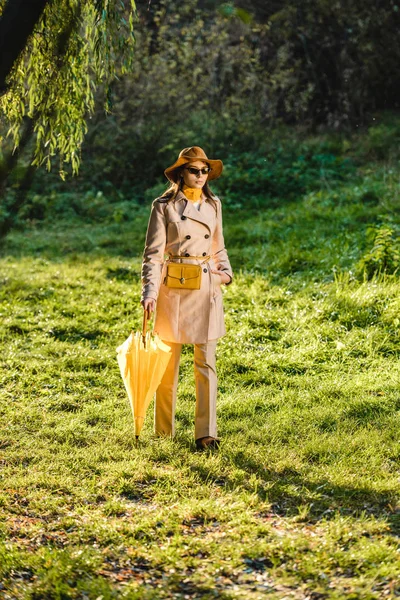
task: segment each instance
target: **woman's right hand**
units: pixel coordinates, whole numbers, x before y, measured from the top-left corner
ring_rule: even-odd
[[[150,315],[155,311],[156,303],[156,302],[154,299],[148,298],[141,301],[141,305],[143,306],[144,310],[146,310],[148,311]]]

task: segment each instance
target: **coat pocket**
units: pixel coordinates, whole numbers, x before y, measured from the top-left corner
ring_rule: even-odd
[[[213,273],[212,272],[213,283],[214,281],[214,286],[218,288],[221,287],[222,283],[222,281],[220,275]]]

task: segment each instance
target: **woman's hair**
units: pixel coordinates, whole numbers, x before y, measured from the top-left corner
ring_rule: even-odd
[[[162,194],[161,198],[166,200],[169,202],[174,202],[179,191],[181,191],[183,187],[183,177],[182,179],[181,174],[183,167],[177,169],[178,183],[172,182],[166,191]],[[207,180],[202,189],[207,198],[213,205],[216,209],[215,200],[216,202],[216,196],[212,191]]]

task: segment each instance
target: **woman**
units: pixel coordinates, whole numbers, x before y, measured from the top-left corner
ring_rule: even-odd
[[[162,340],[171,347],[172,355],[165,374],[156,393],[155,412],[155,432],[159,435],[173,435],[181,344],[194,344],[194,363],[196,387],[196,404],[195,433],[196,447],[201,450],[218,448],[216,420],[216,406],[217,384],[215,355],[217,339],[225,334],[221,284],[229,285],[232,280],[232,271],[224,245],[220,199],[213,195],[207,182],[220,176],[223,166],[221,160],[209,160],[201,147],[193,146],[181,151],[176,162],[164,171],[172,186],[164,194],[153,202],[147,233],[142,268],[142,306],[151,313],[157,307],[154,330]]]

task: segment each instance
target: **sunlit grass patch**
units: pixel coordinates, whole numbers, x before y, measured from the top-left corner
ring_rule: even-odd
[[[235,267],[235,279],[224,295],[228,333],[218,344],[220,452],[211,455],[195,452],[193,423],[195,406],[192,348],[183,348],[175,439],[156,439],[152,433],[152,405],[138,446],[134,440],[131,414],[117,367],[115,348],[141,320],[139,271],[146,215],[117,227],[99,224],[67,231],[62,224],[50,227],[47,238],[35,230],[12,235],[0,261],[1,364],[0,487],[0,575],[5,599],[118,598],[338,598],[390,598],[398,594],[399,464],[400,453],[399,278],[380,276],[364,282],[356,280],[349,270],[360,257],[363,237],[359,224],[366,213],[362,205],[325,194],[310,196],[302,204],[273,209],[239,222],[239,215],[227,215],[226,239]]]

